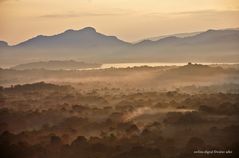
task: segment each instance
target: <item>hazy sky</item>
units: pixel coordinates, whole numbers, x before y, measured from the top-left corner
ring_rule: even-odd
[[[0,0],[0,40],[4,40],[12,44],[14,44],[40,34],[47,35],[52,35],[62,32],[67,29],[80,29],[87,26],[91,26],[96,28],[98,32],[110,35],[114,35],[126,41],[136,41],[142,38],[151,37],[168,34],[183,32],[189,32],[202,30],[206,30],[210,28],[218,29],[219,28],[226,28],[239,27],[239,0]]]

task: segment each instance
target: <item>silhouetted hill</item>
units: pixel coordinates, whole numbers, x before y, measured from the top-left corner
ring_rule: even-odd
[[[4,89],[7,91],[19,91],[17,92],[30,91],[40,90],[45,91],[43,90],[48,91],[53,90],[58,91],[56,90],[65,91],[74,89],[70,86],[65,86],[55,85],[50,83],[40,82],[36,82],[38,83],[28,84],[18,85],[12,86],[8,88]]]
[[[185,62],[189,61],[220,62],[238,62],[239,52],[239,44],[238,46],[239,38],[239,30],[208,30],[208,31],[200,33],[196,35],[182,38],[174,36],[164,38],[157,41],[152,41],[148,40],[135,44],[133,49],[128,50],[124,53],[133,58],[136,56],[133,56],[137,53],[138,59],[143,59],[147,61],[154,58],[154,61],[178,62],[181,61]]]
[[[170,73],[185,75],[198,75],[200,76],[202,74],[206,76],[212,74],[210,75],[215,74],[219,74],[224,72],[227,70],[225,70],[221,67],[212,67],[208,65],[196,64],[188,63],[187,65],[179,67],[179,68],[174,69],[170,70],[172,72]]]
[[[213,67],[208,65],[194,64],[190,63],[187,65],[178,67],[174,69],[170,69],[161,74],[158,75],[160,76],[156,79],[162,82],[165,82],[165,84],[173,84],[177,82],[181,82],[181,84],[189,84],[195,82],[195,83],[204,82],[204,84],[207,84],[212,82],[216,83],[221,82],[223,82],[223,76],[227,75],[231,73],[238,73],[238,70],[228,69],[223,69],[222,67],[218,66]],[[227,80],[228,82],[232,82],[232,83],[236,80],[236,76],[235,78],[231,77],[233,78],[228,77]]]
[[[80,62],[71,60],[67,60],[69,61],[54,61],[40,62],[36,62],[24,64],[17,65],[11,68],[14,69],[18,70],[35,69],[44,69],[53,70],[57,70],[64,69],[62,70],[69,69],[79,69],[92,68],[96,68],[101,66],[101,64],[91,63]]]
[[[229,44],[229,42],[238,43],[239,39],[239,30],[208,30],[208,31],[200,33],[196,35],[187,37],[181,37],[171,36],[160,39],[156,41],[155,41],[145,40],[149,42],[149,41],[153,44],[156,45],[169,44],[167,45],[174,44],[181,45],[183,44],[184,46],[194,44],[198,45],[201,44],[217,44],[221,42],[225,44]],[[141,45],[143,46],[144,42],[141,42]],[[138,45],[140,44],[135,44]]]
[[[122,45],[126,45],[129,44],[125,42],[118,39],[117,37],[113,36],[108,36],[98,33],[94,28],[90,27],[86,27],[86,28],[79,30],[68,30],[62,33],[56,35],[50,36],[46,36],[40,35],[38,36],[23,42],[15,46],[16,47],[27,47],[36,48],[38,49],[42,47],[43,48],[54,48],[58,47],[65,48],[72,48],[70,49],[77,48],[90,48],[95,47],[93,48],[100,47],[111,47],[115,46],[117,47]]]
[[[158,36],[149,38],[147,38],[148,40],[157,41],[164,38],[174,36],[182,38],[192,36],[194,36],[202,32],[191,32],[189,33],[180,33],[169,35]]]
[[[205,31],[198,31],[196,32],[190,32],[178,33],[169,35],[165,35],[157,36],[144,39],[146,40],[157,41],[164,38],[174,36],[182,38],[193,36],[197,35]],[[229,28],[227,29],[223,29],[226,30],[239,30],[239,28]],[[143,41],[142,39],[141,41]]]

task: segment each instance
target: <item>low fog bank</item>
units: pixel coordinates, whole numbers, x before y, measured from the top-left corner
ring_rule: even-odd
[[[24,70],[4,69],[0,69],[0,85],[6,87],[13,85],[20,84],[32,83],[44,81],[45,82],[59,84],[68,84],[72,85],[76,87],[87,89],[98,88],[104,88],[105,86],[110,88],[131,89],[142,89],[150,91],[153,90],[176,90],[177,88],[188,87],[183,90],[189,90],[191,86],[201,86],[205,87],[213,85],[219,85],[218,90],[220,89],[220,86],[229,87],[229,90],[235,86],[234,92],[238,86],[239,82],[239,70],[238,65],[211,65],[189,64],[184,66],[166,66],[150,67],[146,66],[127,68],[111,68],[96,70],[52,70],[40,69]]]

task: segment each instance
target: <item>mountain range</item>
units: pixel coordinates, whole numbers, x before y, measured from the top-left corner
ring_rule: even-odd
[[[111,62],[186,62],[190,61],[205,62],[239,62],[239,29],[211,30],[201,32],[188,34],[187,36],[167,36],[154,40],[145,40],[135,43],[131,43],[123,41],[114,36],[110,36],[99,33],[92,27],[87,27],[79,30],[68,30],[57,35],[49,36],[40,35],[20,43],[16,45],[10,46],[4,41],[0,41],[0,66],[6,66],[20,64],[30,62],[35,62],[47,60],[71,60],[71,59],[89,62],[98,62],[102,63]]]

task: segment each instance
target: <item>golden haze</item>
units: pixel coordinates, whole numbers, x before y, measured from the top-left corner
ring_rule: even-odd
[[[61,0],[4,0],[0,0],[0,22],[1,26],[0,33],[0,40],[5,40],[11,44],[15,44],[32,37],[40,34],[49,35],[56,34],[68,29],[80,29],[87,26],[91,26],[96,28],[98,32],[117,36],[121,39],[128,41],[136,41],[143,38],[175,33],[196,31],[209,29],[232,28],[239,26],[238,17],[239,19],[239,0],[183,0],[179,1],[175,0],[130,0],[72,0],[67,1]]]

